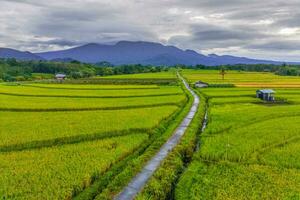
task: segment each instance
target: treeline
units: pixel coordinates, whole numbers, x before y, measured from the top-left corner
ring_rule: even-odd
[[[228,70],[247,71],[254,72],[270,72],[274,73],[278,75],[287,76],[299,76],[300,74],[300,65],[291,65],[285,64],[281,65],[261,64],[239,64],[235,65],[231,65],[215,66],[195,65],[197,66],[181,66],[179,67],[186,68],[202,69],[211,70],[219,70],[223,69]]]
[[[125,74],[143,73],[152,72],[156,72],[165,71],[169,69],[165,67],[148,66],[136,65],[129,65],[113,66],[105,62],[96,64],[95,65],[91,64],[83,63],[77,61],[65,62],[41,61],[21,61],[11,58],[13,59],[0,59],[0,81],[20,81],[38,79],[50,76],[43,76],[46,74],[53,74],[61,73],[66,74],[68,78],[78,79],[79,78],[86,78],[91,77],[96,75],[103,76]]]
[[[100,76],[117,75],[126,74],[145,73],[167,71],[171,67],[161,66],[153,66],[149,65],[145,66],[139,64],[114,66],[108,62],[103,62],[92,64],[82,63],[78,61],[65,62],[43,61],[21,61],[11,58],[13,59],[0,59],[0,81],[19,81],[49,78],[53,78],[54,74],[61,73],[66,74],[68,78],[75,79],[92,77],[96,75]],[[207,70],[219,70],[223,69],[228,70],[249,71],[256,72],[271,72],[278,75],[289,76],[300,76],[300,66],[284,64],[282,65],[260,64],[238,64],[236,65],[212,66],[199,65],[193,66],[177,65],[172,67],[181,68],[206,69]]]

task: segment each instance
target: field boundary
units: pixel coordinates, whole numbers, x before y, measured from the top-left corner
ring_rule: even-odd
[[[59,98],[137,98],[142,97],[140,98],[147,97],[153,97],[166,96],[170,96],[181,95],[184,93],[173,93],[157,94],[141,95],[123,96],[88,96],[64,95],[46,95],[28,94],[22,94],[14,93],[0,92],[0,95],[15,96],[33,97],[45,97],[50,98],[48,97]]]
[[[178,103],[161,103],[157,104],[141,105],[124,106],[108,107],[80,108],[44,108],[46,109],[40,108],[0,108],[0,111],[7,112],[69,112],[88,111],[92,111],[111,110],[125,110],[130,109],[149,108],[155,107],[172,106],[179,106],[185,101],[182,101]]]
[[[148,161],[148,162],[139,174],[136,175],[132,180],[114,199],[117,200],[132,200],[136,196],[138,192],[140,192],[150,178],[161,163],[168,155],[170,151],[172,151],[175,146],[179,143],[181,138],[190,124],[194,117],[198,109],[200,101],[198,95],[191,89],[186,81],[177,73],[179,77],[182,81],[187,90],[191,93],[194,98],[194,101],[188,113],[182,121],[173,134],[169,139],[161,148],[152,159]]]
[[[121,88],[75,88],[69,87],[71,88],[65,87],[50,87],[42,86],[32,85],[24,84],[21,86],[30,87],[46,89],[58,89],[75,90],[92,90],[90,91],[99,90],[136,90],[153,89],[160,89],[160,87],[159,86],[147,87],[134,87],[130,88],[130,87],[125,88],[127,87]]]
[[[62,137],[53,139],[44,140],[27,142],[18,144],[8,145],[4,146],[0,146],[0,153],[5,152],[14,152],[18,151],[29,150],[45,148],[49,147],[66,145],[79,143],[106,139],[110,138],[123,136],[130,135],[142,134],[147,133],[148,135],[151,130],[152,129],[130,129],[126,130],[114,131],[98,133],[90,134],[84,134],[66,137]]]

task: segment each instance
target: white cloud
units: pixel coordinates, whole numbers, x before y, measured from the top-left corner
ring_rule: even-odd
[[[281,30],[280,28],[279,34],[287,36],[296,35],[300,33],[300,28],[282,28]]]

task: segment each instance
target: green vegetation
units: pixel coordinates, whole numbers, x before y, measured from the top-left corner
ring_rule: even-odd
[[[186,69],[183,74],[186,79],[193,83],[199,80],[209,83],[210,85],[219,84],[232,85],[232,84],[238,87],[242,87],[259,88],[263,87],[288,88],[300,88],[300,76],[280,76],[270,72],[259,72],[231,71],[227,71],[223,80],[222,76],[219,70],[202,70]]]
[[[96,89],[93,87],[89,90],[85,87],[77,89],[75,86],[79,86],[75,84],[73,89],[69,88],[65,89],[66,86],[62,85],[56,85],[50,84],[49,88],[45,87],[40,87],[40,85],[34,86],[36,85],[8,85],[2,84],[0,87],[0,94],[4,94],[14,96],[21,96],[44,97],[72,97],[95,98],[105,98],[128,97],[140,97],[155,96],[173,95],[182,94],[181,88],[177,86],[163,87],[159,87],[148,89],[141,88],[139,89],[132,88],[124,89],[124,86],[121,86],[119,90],[115,91],[120,85],[114,86],[109,85],[107,88],[113,88],[111,89]],[[63,88],[56,88],[61,87]]]
[[[81,78],[86,78],[91,77],[96,75],[101,76],[115,75],[124,74],[147,73],[151,73],[164,71],[168,71],[168,68],[164,67],[149,66],[135,65],[130,65],[112,66],[106,63],[102,63],[92,64],[81,63],[77,61],[65,62],[43,61],[21,61],[11,58],[13,59],[0,59],[0,80],[8,81],[19,81],[32,80],[49,79],[53,78],[55,73],[63,73],[67,74],[68,78],[76,79]]]
[[[176,188],[175,199],[300,199],[300,165],[299,152],[300,136],[299,132],[300,116],[300,94],[298,89],[289,88],[290,83],[294,86],[299,83],[299,78],[293,77],[282,77],[266,73],[261,74],[245,72],[228,72],[225,77],[229,83],[233,83],[239,86],[244,86],[241,82],[260,86],[265,84],[274,85],[274,81],[280,83],[277,88],[275,98],[284,98],[288,102],[284,104],[268,104],[255,97],[256,88],[245,87],[225,88],[203,88],[198,90],[207,98],[209,109],[209,117],[208,126],[200,138],[200,149],[194,156],[191,164],[181,178]],[[221,76],[207,71],[197,71],[187,70],[182,73],[192,81],[199,79],[208,82],[221,82]]]
[[[44,148],[39,150],[30,151],[15,152],[0,154],[1,164],[0,193],[2,199],[69,199],[77,192],[89,186],[94,179],[98,178],[101,174],[109,169],[111,165],[122,159],[132,152],[148,138],[147,134],[141,134],[137,135],[129,135],[115,138],[89,142],[85,142],[78,144],[61,146],[61,147]]]
[[[299,170],[295,169],[279,168],[260,165],[256,164],[250,165],[245,165],[227,162],[209,163],[194,161],[187,170],[177,186],[176,195],[176,199],[181,199],[183,200],[188,199],[195,200],[204,199],[229,200],[252,199],[300,199],[300,177]]]
[[[300,74],[300,70],[299,65],[289,65],[285,63],[281,65],[263,64],[238,64],[234,65],[218,66],[206,66],[202,65],[192,66],[180,66],[183,68],[187,68],[207,70],[220,70],[218,71],[225,70],[235,70],[239,71],[258,72],[270,72],[283,76],[299,76]]]
[[[144,73],[129,75],[123,75],[107,76],[103,78],[123,79],[128,79],[126,78],[133,79],[166,79],[171,79],[176,77],[176,71],[174,70],[170,70],[169,72],[153,73]]]
[[[57,84],[35,84],[31,83],[26,85],[12,84],[0,84],[0,122],[0,158],[5,161],[0,164],[0,198],[5,199],[59,199],[82,198],[87,199],[89,195],[85,195],[85,191],[96,189],[91,196],[104,195],[112,196],[109,191],[117,191],[121,188],[113,184],[124,185],[160,147],[163,142],[167,139],[182,118],[185,109],[189,106],[187,97],[180,86],[134,85],[79,85]],[[118,180],[122,177],[122,181]]]
[[[29,145],[33,142],[44,141],[47,143],[50,140],[61,138],[62,140],[66,140],[70,137],[78,136],[101,135],[103,136],[113,134],[118,134],[115,132],[127,130],[128,133],[133,129],[138,129],[143,130],[150,129],[158,125],[160,121],[172,114],[178,108],[175,106],[162,106],[164,107],[150,108],[109,111],[86,111],[74,112],[70,111],[66,112],[1,112],[0,119],[1,123],[0,128],[1,147],[20,144]]]
[[[60,98],[46,97],[37,97],[33,98],[29,96],[19,96],[1,95],[0,93],[0,110],[23,110],[36,111],[43,110],[41,111],[62,110],[76,110],[80,109],[95,110],[111,110],[122,109],[132,107],[132,108],[141,106],[146,107],[158,105],[179,105],[185,100],[185,96],[182,94],[173,95],[151,96],[146,97],[118,98],[68,98],[64,97]]]
[[[66,81],[62,84],[48,81],[13,83],[0,83],[0,199],[67,199],[86,200],[90,199],[107,200],[111,199],[142,169],[144,165],[160,148],[168,139],[188,112],[193,99],[177,78],[174,70],[165,71],[161,68],[159,73],[140,73],[132,68],[123,75],[96,77],[97,67],[76,62],[64,64],[68,75],[88,68],[92,70],[91,78]],[[181,72],[191,85],[199,80],[209,83],[209,88],[194,89],[201,98],[200,108],[180,143],[167,157],[141,192],[135,199],[229,199],[300,199],[300,131],[300,78],[295,76],[281,76],[268,72],[244,72],[227,70],[222,74],[218,70],[203,70],[185,69]],[[0,66],[16,65],[15,70],[24,66],[24,70],[39,69],[43,66],[51,71],[61,64],[50,63],[47,68],[47,62],[16,62],[10,61],[1,61]],[[282,103],[268,103],[256,98],[256,90],[263,87],[269,87],[276,91],[275,98],[286,100]],[[53,78],[49,72],[35,70],[30,72],[30,76],[34,76],[38,79]],[[209,115],[207,129],[200,134],[206,107]],[[105,69],[116,68],[105,64]]]
[[[149,160],[160,148],[169,138],[182,120],[186,115],[189,111],[190,107],[192,103],[192,100],[188,94],[188,103],[175,115],[167,121],[168,122],[161,125],[158,130],[154,133],[152,138],[154,141],[150,143],[147,149],[138,155],[132,155],[133,159],[131,161],[127,162],[122,171],[118,174],[112,179],[109,179],[107,186],[104,189],[103,184],[104,181],[95,182],[97,183],[90,189],[85,191],[75,199],[93,199],[95,198],[100,200],[106,199],[108,200],[113,198],[123,187],[127,185],[131,178],[141,170],[145,162]]]
[[[173,197],[174,187],[180,176],[184,170],[186,165],[190,162],[194,152],[197,147],[198,139],[202,126],[202,123],[204,119],[206,108],[205,109],[206,104],[205,99],[199,92],[198,94],[201,98],[199,108],[195,116],[180,142],[174,149],[167,157],[146,185],[142,192],[136,197],[137,200],[150,199],[169,199]]]

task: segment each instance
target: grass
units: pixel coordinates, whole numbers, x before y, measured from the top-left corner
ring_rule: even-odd
[[[164,107],[122,110],[108,111],[83,111],[79,113],[69,112],[0,112],[0,141],[0,147],[33,142],[39,141],[70,137],[75,136],[79,136],[93,134],[98,134],[98,135],[125,130],[136,129],[150,129],[158,125],[160,121],[167,118],[178,109],[176,106],[162,106]]]
[[[108,79],[112,78],[117,79],[169,79],[176,78],[176,72],[175,70],[171,70],[167,72],[148,73],[133,74],[115,75],[111,76],[99,77],[100,78]]]
[[[0,85],[0,94],[4,94],[12,96],[16,96],[51,97],[76,97],[89,98],[87,97],[94,98],[98,98],[129,97],[134,97],[138,96],[142,97],[144,96],[165,95],[182,94],[181,88],[177,86],[162,86],[158,88],[150,89],[122,89],[116,91],[117,86],[112,89],[114,90],[82,90],[66,89],[62,84],[60,89],[54,89],[34,87],[29,87],[21,85]]]
[[[145,85],[97,85],[26,83],[26,85],[12,84],[0,84],[0,91],[0,140],[0,159],[6,161],[0,164],[0,199],[70,199],[74,198],[85,199],[99,195],[110,196],[130,179],[143,165],[160,147],[176,127],[187,105],[187,96],[178,85],[169,86]]]
[[[86,85],[65,84],[40,84],[37,83],[33,84],[25,84],[22,86],[34,87],[38,88],[55,89],[59,89],[78,90],[116,90],[143,89],[158,89],[160,88],[156,85],[90,85],[86,84]]]
[[[177,186],[176,195],[176,199],[185,200],[204,200],[208,199],[223,200],[259,199],[300,199],[300,175],[298,170],[265,166],[255,164],[253,165],[242,165],[234,163],[222,162],[214,164],[197,161],[194,161],[185,173]]]
[[[168,104],[173,105],[177,104],[180,105],[182,101],[186,101],[186,97],[183,94],[163,96],[138,97],[130,98],[71,98],[39,97],[35,97],[23,96],[19,97],[17,96],[1,95],[0,93],[0,110],[20,109],[21,110],[43,110],[68,109],[82,109],[80,108],[93,109],[97,108],[108,109],[118,108],[125,107],[123,108],[138,106],[148,106],[160,104]]]
[[[166,124],[159,128],[163,130],[163,132],[156,132],[154,140],[144,152],[133,159],[129,162],[128,162],[126,167],[122,171],[122,172],[112,179],[110,179],[108,184],[105,189],[94,189],[96,196],[86,194],[90,192],[85,193],[76,200],[87,199],[97,199],[101,200],[105,199],[108,200],[113,198],[122,188],[126,186],[131,179],[133,177],[141,170],[145,162],[149,160],[160,148],[169,138],[182,120],[186,115],[191,107],[192,101],[191,97],[192,96],[188,95],[189,99],[188,103],[182,107],[180,111]],[[185,92],[188,92],[185,90],[184,88]]]
[[[266,165],[277,166],[287,168],[291,168],[300,169],[300,150],[299,152],[300,146],[300,139],[299,137],[285,143],[277,145],[275,148],[269,149],[267,150],[269,151],[262,152],[258,157],[259,164],[260,163]]]
[[[202,122],[203,122],[206,109],[206,103],[204,97],[198,94],[201,98],[199,108],[190,125],[187,129],[180,142],[169,154],[158,169],[155,172],[143,189],[136,198],[137,200],[150,199],[170,199],[174,198],[173,194],[176,183],[183,172],[186,165],[190,162],[194,152],[197,147],[198,137],[202,127]]]
[[[4,153],[0,153],[1,164],[0,165],[0,195],[2,199],[70,199],[73,195],[74,191],[77,191],[89,186],[92,180],[96,178],[109,169],[111,165],[122,159],[127,155],[131,153],[148,138],[148,134],[140,134],[138,135],[131,135],[114,138],[71,145],[18,152]]]
[[[300,88],[300,78],[296,76],[281,76],[268,72],[251,72],[231,71],[227,71],[224,80],[223,80],[219,70],[196,70],[188,69],[183,71],[184,77],[188,79],[192,83],[193,83],[199,80],[206,82],[210,84],[233,84],[239,87],[252,87],[259,88],[263,87],[286,88]]]
[[[236,87],[232,88],[203,88],[198,90],[208,99],[209,111],[208,126],[200,138],[200,149],[196,152],[190,165],[187,170],[181,177],[175,191],[175,199],[273,199],[300,199],[299,147],[300,141],[299,129],[300,119],[300,90],[292,87],[298,84],[299,77],[282,77],[268,73],[230,72],[226,76],[226,83],[234,83]],[[211,83],[222,83],[221,76],[217,71],[199,71],[188,70],[183,72],[184,76],[189,78],[191,83],[197,79]],[[268,104],[255,97],[255,91],[264,85],[269,86],[275,86],[275,98],[282,98],[288,101],[284,104]],[[252,84],[252,87],[243,87],[248,83]]]

